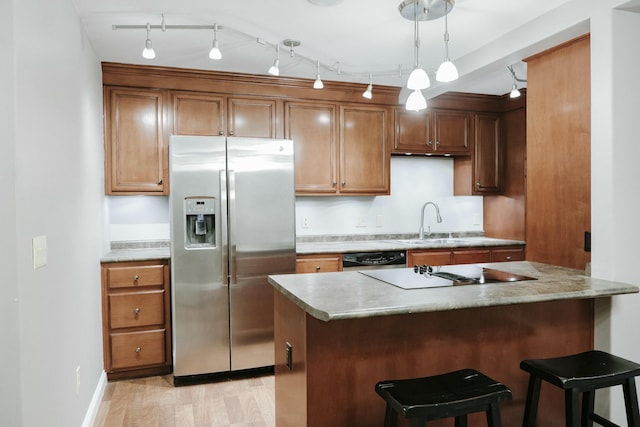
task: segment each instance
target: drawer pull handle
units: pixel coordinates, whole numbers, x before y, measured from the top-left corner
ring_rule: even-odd
[[[139,276],[138,275],[134,275],[133,279],[135,280],[133,281],[138,281],[139,280]]]
[[[141,310],[139,309],[141,308],[137,307],[134,309],[134,313],[137,315],[139,314]]]
[[[141,347],[137,346],[139,347],[136,347],[135,351],[136,353],[140,353],[141,351]]]

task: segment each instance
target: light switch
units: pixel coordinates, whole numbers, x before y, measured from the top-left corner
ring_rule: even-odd
[[[37,236],[32,239],[33,265],[34,270],[41,267],[45,266],[47,263],[47,243],[46,236]]]

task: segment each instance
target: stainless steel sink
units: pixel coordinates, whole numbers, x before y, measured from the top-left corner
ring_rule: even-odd
[[[395,242],[401,243],[406,245],[415,246],[420,246],[433,244],[434,245],[443,245],[441,244],[453,245],[468,244],[469,242],[468,240],[455,238],[431,238],[421,239],[415,238],[417,239],[405,239],[395,240]]]

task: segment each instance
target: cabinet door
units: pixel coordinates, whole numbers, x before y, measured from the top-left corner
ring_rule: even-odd
[[[317,255],[309,256],[299,256],[296,260],[296,273],[308,273],[333,272],[342,271],[342,257],[338,254],[326,254],[328,255],[316,256]]]
[[[228,109],[229,113],[228,122],[228,135],[240,137],[252,137],[277,138],[276,128],[277,124],[276,113],[276,101],[271,99],[249,98],[230,98],[228,101]]]
[[[188,93],[174,93],[172,97],[173,111],[173,135],[191,135],[202,136],[221,135],[225,134],[225,100],[224,96],[207,95]]]
[[[474,182],[474,193],[478,194],[493,193],[497,193],[501,191],[501,151],[499,133],[499,126],[500,120],[498,115],[492,114],[476,114],[474,120],[475,140],[473,174]]]
[[[413,251],[408,251],[407,262],[407,266],[411,267],[415,265],[428,265],[435,266],[448,265],[452,264],[451,259],[451,250],[431,250],[425,251],[415,250]]]
[[[374,195],[381,194],[388,195],[390,191],[390,150],[389,143],[390,139],[389,114],[389,109],[384,108],[357,106],[340,106],[340,144],[339,193],[344,194],[361,194]]]
[[[432,110],[432,117],[434,134],[432,138],[436,139],[433,143],[435,152],[442,154],[470,154],[470,116],[468,112],[461,111]]]
[[[425,153],[429,153],[433,151],[432,144],[429,144],[431,131],[430,118],[426,110],[418,111],[411,111],[401,108],[396,108],[395,111],[394,153],[401,153],[410,154],[417,153],[421,154]]]
[[[296,194],[335,194],[337,189],[337,172],[336,168],[337,144],[337,130],[336,126],[337,114],[336,104],[307,102],[291,102],[285,104],[285,138],[294,140],[295,164],[295,184]]]
[[[106,92],[105,143],[106,152],[105,159],[105,194],[115,195],[130,194],[168,194],[167,176],[168,172],[168,147],[164,130],[165,106],[166,92],[153,90],[135,90],[107,88]]]

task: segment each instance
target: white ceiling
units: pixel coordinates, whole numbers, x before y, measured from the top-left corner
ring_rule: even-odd
[[[73,0],[87,34],[100,61],[155,65],[259,74],[266,74],[275,56],[275,45],[280,44],[280,75],[314,79],[316,72],[316,61],[320,61],[322,79],[368,83],[368,74],[372,73],[375,93],[375,84],[403,86],[414,62],[413,22],[403,18],[397,10],[401,0],[344,0],[336,6],[318,6],[302,0]],[[435,71],[444,57],[444,18],[420,23],[420,63],[431,77],[432,87],[424,93],[429,97],[450,90],[465,92],[501,95],[510,91],[512,80],[505,66],[513,65],[519,78],[526,78],[526,66],[520,59],[589,31],[588,20],[578,11],[581,0],[457,0],[448,17],[450,39],[449,56],[458,67],[461,77],[458,81],[446,84],[435,84]],[[207,58],[213,39],[213,30],[152,29],[151,36],[157,57],[150,61],[141,57],[147,30],[112,30],[114,24],[160,25],[163,13],[166,25],[219,25],[218,38],[223,58],[217,62]],[[290,58],[288,48],[281,45],[283,39],[296,39],[301,43]],[[341,74],[335,73],[339,62]]]

